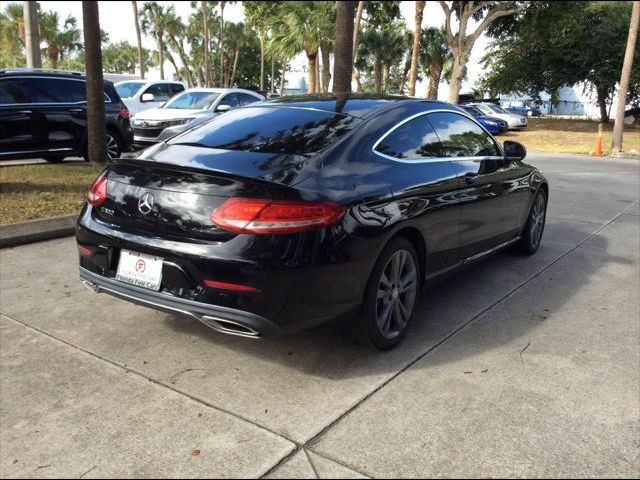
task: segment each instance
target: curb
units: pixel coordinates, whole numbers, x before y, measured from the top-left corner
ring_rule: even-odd
[[[32,220],[24,222],[0,225],[0,248],[9,247],[63,237],[73,235],[75,231],[75,225],[78,214],[72,214],[42,219]]]

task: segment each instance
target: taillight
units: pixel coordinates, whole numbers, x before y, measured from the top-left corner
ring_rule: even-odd
[[[102,204],[106,200],[107,196],[107,178],[102,173],[93,183],[90,187],[88,191],[86,196],[87,200],[90,204],[94,206],[98,206]]]
[[[90,256],[94,253],[90,249],[82,246],[78,246],[78,249],[81,254],[85,256]]]
[[[337,203],[329,202],[281,201],[262,199],[230,198],[222,203],[211,215],[212,221],[217,225],[225,229],[238,233],[270,234],[281,233],[294,233],[314,230],[329,226],[339,221],[346,209]]]
[[[129,119],[130,117],[130,113],[127,107],[123,106],[120,110],[120,116],[125,119]]]
[[[255,287],[244,285],[226,282],[217,281],[213,280],[203,280],[206,287],[233,291],[244,292],[259,292]]]

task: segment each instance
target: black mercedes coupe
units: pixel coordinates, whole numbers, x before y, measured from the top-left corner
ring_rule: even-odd
[[[80,275],[89,288],[156,309],[192,317],[219,332],[251,337],[297,331],[333,319],[348,319],[359,342],[381,349],[391,349],[401,341],[410,325],[417,296],[425,282],[510,245],[529,255],[538,250],[543,232],[549,191],[547,181],[538,169],[523,162],[526,152],[522,144],[506,141],[502,147],[476,120],[458,107],[445,103],[406,97],[353,95],[284,97],[239,108],[144,151],[137,159],[118,159],[108,164],[92,185],[77,223]]]

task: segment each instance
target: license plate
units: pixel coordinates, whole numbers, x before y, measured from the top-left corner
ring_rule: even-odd
[[[116,275],[116,279],[120,281],[156,291],[160,289],[163,262],[163,258],[126,250],[121,250],[118,267]]]

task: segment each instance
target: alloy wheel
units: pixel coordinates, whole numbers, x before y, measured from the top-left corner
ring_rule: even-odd
[[[536,247],[540,242],[545,223],[546,212],[544,195],[539,194],[536,199],[531,216],[530,236],[533,247]]]
[[[397,250],[389,259],[381,275],[376,300],[376,318],[379,331],[384,338],[391,339],[400,335],[407,323],[412,313],[417,291],[417,269],[412,255],[406,250]]]
[[[120,148],[117,139],[111,134],[107,132],[106,141],[106,145],[107,155],[108,159],[118,158],[120,154]]]

